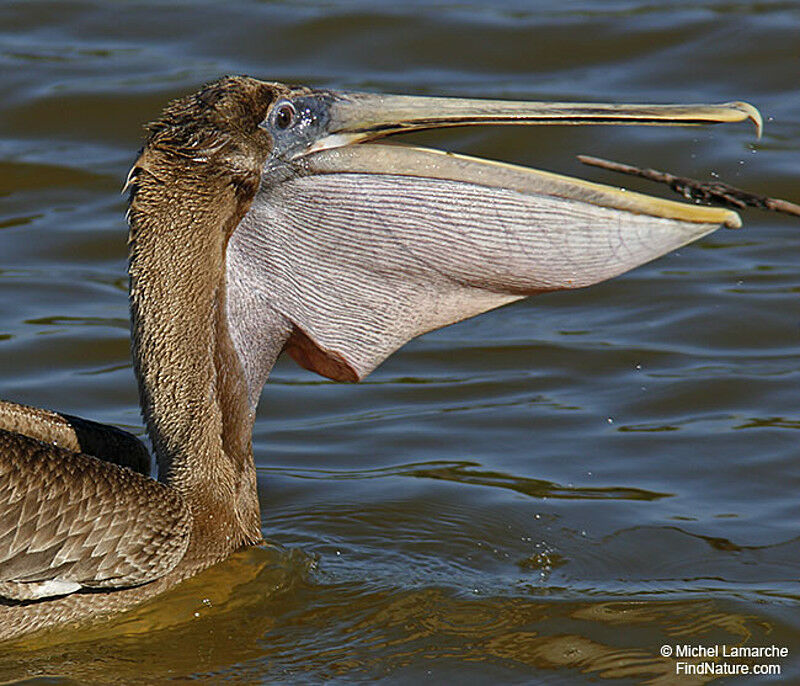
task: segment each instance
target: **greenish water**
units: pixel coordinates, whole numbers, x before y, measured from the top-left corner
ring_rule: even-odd
[[[748,663],[781,665],[781,677],[720,678],[718,683],[787,683],[800,681],[799,431],[800,323],[796,220],[747,211],[742,231],[724,231],[608,283],[585,291],[541,296],[418,339],[357,386],[333,385],[282,360],[264,392],[254,437],[265,537],[273,546],[246,551],[137,611],[96,629],[0,650],[0,681],[42,677],[34,683],[288,682],[479,683],[706,683],[712,676],[683,679],[661,645],[787,646],[789,657]],[[122,183],[142,139],[142,127],[167,101],[227,72],[342,89],[534,99],[687,102],[746,99],[760,107],[767,124],[761,141],[746,124],[704,129],[470,129],[418,134],[405,140],[619,184],[623,179],[581,167],[574,155],[584,153],[729,183],[796,201],[800,200],[800,9],[792,2],[421,2],[4,2],[0,3],[0,397],[81,415],[143,433],[129,357]],[[660,192],[633,180],[628,187]]]

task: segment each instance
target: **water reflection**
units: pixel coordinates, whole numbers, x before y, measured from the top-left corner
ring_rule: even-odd
[[[508,489],[531,497],[540,498],[595,500],[609,499],[618,500],[637,500],[650,501],[671,496],[673,494],[650,491],[642,489],[610,486],[595,488],[566,486],[543,480],[511,475],[496,471],[479,469],[479,463],[465,461],[453,462],[436,462],[409,464],[390,468],[339,471],[320,469],[299,470],[258,466],[258,472],[265,475],[274,474],[302,479],[339,480],[356,480],[385,478],[392,476],[405,476],[453,482],[472,485]]]
[[[542,601],[521,597],[471,597],[469,593],[443,588],[373,590],[362,584],[319,585],[308,574],[314,563],[299,553],[262,548],[245,552],[175,589],[159,600],[105,626],[62,637],[56,654],[41,641],[30,641],[2,654],[1,679],[54,671],[82,683],[125,683],[141,677],[143,664],[148,666],[147,680],[195,678],[229,680],[239,684],[258,679],[266,663],[272,675],[282,680],[374,679],[390,673],[398,682],[427,676],[435,665],[437,679],[454,678],[468,664],[471,677],[518,678],[527,669],[562,673],[576,683],[601,679],[625,679],[648,684],[674,684],[675,660],[659,655],[660,645],[687,642],[734,645],[763,645],[779,641],[785,629],[780,622],[738,612],[735,603],[720,601]]]

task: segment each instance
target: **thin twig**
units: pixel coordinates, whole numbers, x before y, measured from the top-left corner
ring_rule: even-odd
[[[585,164],[640,177],[669,185],[674,191],[695,202],[710,203],[717,203],[738,209],[752,207],[800,216],[800,206],[790,202],[753,193],[719,182],[706,183],[686,177],[677,176],[664,172],[647,168],[642,168],[585,155],[578,155],[578,160]]]

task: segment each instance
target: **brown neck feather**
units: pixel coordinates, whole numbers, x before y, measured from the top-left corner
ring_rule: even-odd
[[[130,174],[130,296],[134,361],[142,409],[158,461],[159,477],[182,494],[192,510],[194,522],[194,554],[211,563],[243,544],[260,540],[260,517],[251,441],[254,416],[250,387],[229,330],[226,272],[226,247],[231,235],[251,204],[272,142],[259,125],[276,94],[276,86],[244,77],[226,77],[193,95],[172,102],[149,128],[148,142]],[[272,345],[279,351],[287,334],[275,328]]]
[[[198,170],[200,177],[193,179],[166,166],[150,170],[146,154],[138,162],[135,194],[130,211],[130,293],[135,370],[139,381],[142,408],[158,461],[159,478],[177,489],[188,501],[195,520],[196,535],[203,539],[206,554],[224,554],[240,545],[260,539],[260,520],[251,443],[253,415],[248,402],[242,367],[231,342],[225,308],[225,249],[228,236],[246,210],[246,203],[238,196],[235,188]]]

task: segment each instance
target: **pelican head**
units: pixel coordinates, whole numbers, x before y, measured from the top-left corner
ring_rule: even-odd
[[[227,77],[171,104],[150,128],[150,138],[128,181],[136,180],[131,207],[133,331],[142,302],[136,296],[140,278],[137,248],[142,226],[189,225],[196,231],[217,231],[217,251],[204,247],[200,256],[182,239],[174,259],[186,261],[186,272],[203,284],[214,283],[224,290],[225,325],[242,372],[251,413],[277,354],[285,348],[301,365],[336,380],[357,381],[413,336],[538,292],[585,286],[610,278],[709,233],[720,225],[739,226],[735,212],[667,201],[555,174],[423,148],[375,143],[378,139],[415,130],[468,125],[628,125],[691,126],[752,120],[760,133],[761,117],[748,103],[673,105],[531,102],[354,93],[287,85],[244,77]],[[210,254],[219,262],[204,270]]]

